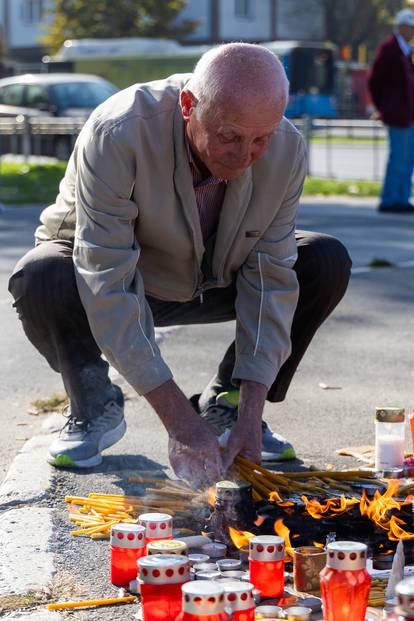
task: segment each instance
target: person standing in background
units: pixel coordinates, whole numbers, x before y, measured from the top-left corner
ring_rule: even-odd
[[[388,127],[389,143],[389,156],[378,211],[386,213],[414,213],[414,207],[410,202],[414,164],[414,68],[411,57],[412,53],[410,42],[414,35],[414,10],[404,9],[396,13],[394,34],[383,42],[377,51],[369,79],[369,87],[372,99],[382,121]]]

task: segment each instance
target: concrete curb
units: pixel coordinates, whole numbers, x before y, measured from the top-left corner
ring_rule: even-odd
[[[0,595],[10,595],[23,594],[30,590],[39,591],[51,582],[54,573],[53,554],[51,543],[54,532],[52,516],[52,510],[46,508],[27,507],[12,509],[3,513],[0,518]]]
[[[24,444],[13,461],[3,482],[0,488],[0,512],[13,506],[38,502],[46,498],[51,484],[52,467],[48,465],[45,459],[46,449],[54,437],[50,435],[40,435],[32,438]]]
[[[52,517],[54,512],[46,507],[36,506],[37,503],[48,497],[52,479],[52,469],[45,460],[46,451],[53,435],[38,435],[26,442],[13,461],[0,488],[0,596],[26,594],[29,590],[41,591],[49,586],[55,572],[54,563],[53,540],[54,530]],[[18,620],[43,621],[60,621],[63,617],[44,608],[30,611],[17,611],[3,616],[10,621]]]

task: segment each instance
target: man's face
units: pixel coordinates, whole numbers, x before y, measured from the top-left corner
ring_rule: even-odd
[[[199,162],[214,176],[228,180],[235,179],[263,155],[269,145],[272,135],[277,128],[282,118],[282,112],[276,112],[274,106],[264,106],[259,109],[253,105],[235,110],[224,108],[214,114],[206,114],[201,119],[197,117],[194,98],[182,92],[181,103],[183,117],[187,124],[186,131],[193,151]]]
[[[407,24],[403,24],[399,26],[399,31],[403,38],[409,43],[414,36],[414,26],[409,25]]]

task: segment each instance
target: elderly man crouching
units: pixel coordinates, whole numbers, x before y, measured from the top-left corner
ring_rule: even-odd
[[[289,93],[284,69],[274,55],[260,46],[236,43],[217,47],[202,56],[193,73],[133,86],[111,97],[94,112],[79,135],[55,204],[44,210],[36,236],[37,245],[17,265],[9,283],[26,335],[54,369],[61,373],[70,401],[67,423],[59,438],[51,444],[49,460],[56,466],[91,467],[102,461],[101,451],[118,441],[125,432],[122,391],[108,379],[108,365],[101,353],[153,408],[168,431],[170,462],[178,475],[200,483],[221,478],[239,452],[255,461],[293,459],[294,447],[261,421],[265,400],[282,401],[298,364],[318,327],[342,298],[349,280],[350,260],[344,247],[332,237],[295,231],[295,219],[306,170],[305,144],[295,128],[283,116]],[[204,324],[236,319],[235,342],[230,345],[215,375],[202,394],[189,400],[179,388],[154,339],[154,326]],[[219,448],[219,438],[226,435],[228,448],[224,459]]]

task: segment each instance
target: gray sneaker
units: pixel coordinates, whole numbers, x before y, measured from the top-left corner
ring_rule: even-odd
[[[237,420],[237,409],[239,397],[239,390],[220,393],[212,404],[200,413],[201,418],[210,424],[221,442]],[[263,461],[284,461],[291,460],[296,458],[295,452],[293,446],[282,436],[274,432],[265,421],[262,421],[262,449],[261,456]]]
[[[116,396],[106,403],[102,414],[91,420],[83,421],[72,416],[68,407],[67,421],[60,433],[59,438],[52,442],[49,448],[48,462],[56,467],[71,468],[89,468],[99,465],[102,461],[101,451],[113,445],[122,438],[126,430],[126,424],[124,416],[124,399],[121,389],[114,385]]]

